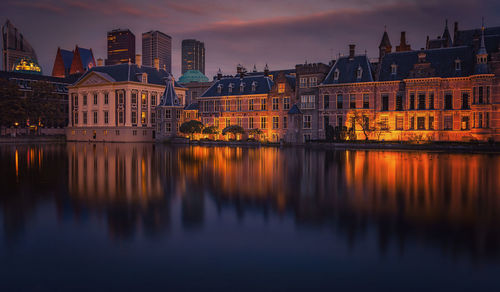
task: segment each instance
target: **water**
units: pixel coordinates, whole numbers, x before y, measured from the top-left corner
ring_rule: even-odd
[[[298,148],[237,148],[171,147],[146,144],[71,144],[0,145],[0,291],[332,291],[421,291],[500,291],[500,155],[367,151],[317,151]]]

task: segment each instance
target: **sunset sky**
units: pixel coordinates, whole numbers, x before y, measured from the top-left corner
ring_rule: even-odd
[[[195,38],[205,42],[207,76],[211,78],[220,67],[224,74],[234,74],[236,65],[240,62],[250,70],[255,63],[260,71],[267,61],[271,70],[292,68],[296,64],[306,62],[327,62],[340,53],[346,54],[349,43],[356,43],[358,54],[367,50],[369,57],[378,56],[378,45],[386,24],[393,47],[399,43],[399,34],[401,30],[407,31],[407,40],[414,50],[423,47],[427,34],[434,38],[443,32],[445,18],[449,19],[450,31],[454,30],[452,22],[459,21],[459,29],[480,27],[483,15],[487,26],[500,26],[500,0],[446,0],[442,1],[432,0],[291,0],[287,1],[269,0],[194,0],[172,1],[146,0],[139,1],[61,0],[8,0],[3,2],[0,17],[2,24],[9,18],[35,49],[45,74],[50,75],[57,48],[73,49],[77,45],[93,49],[95,58],[106,58],[106,31],[118,28],[129,28],[136,36],[136,53],[141,53],[141,33],[151,30],[159,30],[173,37],[173,73],[177,79],[180,73],[180,55],[182,38]]]

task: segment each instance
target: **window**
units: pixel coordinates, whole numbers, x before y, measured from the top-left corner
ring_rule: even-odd
[[[402,94],[397,94],[396,97],[396,110],[398,111],[402,111],[403,109],[403,98]]]
[[[343,95],[341,94],[337,94],[337,109],[342,109],[343,107]]]
[[[334,72],[334,81],[338,81],[339,79],[339,72],[338,67]]]
[[[119,104],[123,104],[124,102],[124,92],[119,92],[118,95],[118,100]]]
[[[382,130],[388,130],[389,128],[388,116],[381,116],[380,119],[380,126]]]
[[[166,123],[165,126],[165,132],[167,133],[171,132],[171,123]]]
[[[283,97],[283,109],[288,110],[290,107],[290,99],[289,97],[285,97],[284,99]]]
[[[242,109],[242,101],[241,99],[237,99],[237,111],[241,111]]]
[[[483,128],[483,115],[480,111],[480,113],[478,113],[478,128]]]
[[[176,110],[176,119],[179,120],[180,120],[181,116],[181,110]]]
[[[154,124],[156,123],[156,116],[155,112],[151,112],[151,123]]]
[[[392,75],[396,75],[397,73],[397,66],[396,64],[392,64],[391,67],[391,73]]]
[[[461,69],[461,61],[460,59],[456,59],[455,62],[455,69],[456,71],[460,71]]]
[[[261,129],[266,129],[267,127],[267,118],[265,117],[261,117],[260,122],[261,120]]]
[[[143,124],[147,124],[147,112],[142,112],[141,115],[141,123]]]
[[[75,112],[74,115],[74,124],[77,125],[79,123],[78,119],[79,115],[78,112]]]
[[[351,109],[355,109],[356,107],[356,95],[352,94],[349,96],[350,102],[350,107]]]
[[[327,126],[330,124],[329,120],[329,116],[324,116],[323,119],[323,126],[326,131]]]
[[[461,126],[461,130],[469,130],[470,128],[469,120],[469,116],[462,116]]]
[[[453,126],[453,116],[451,115],[445,115],[444,118],[444,130],[452,130]]]
[[[132,92],[131,97],[131,104],[133,105],[137,105],[137,92]]]
[[[425,93],[419,93],[418,96],[418,109],[421,110],[425,110],[426,108],[426,97]]]
[[[98,114],[95,110],[93,113],[93,124],[97,124],[98,122]]]
[[[306,88],[307,86],[307,78],[300,78],[300,88]]]
[[[222,84],[219,84],[217,87],[217,92],[220,94],[222,91]]]
[[[73,97],[74,101],[73,104],[74,106],[78,106],[79,100],[78,99],[78,95],[74,95]]]
[[[87,104],[87,95],[85,95],[87,94],[83,95],[83,105],[86,106]]]
[[[242,127],[242,119],[243,118],[239,117],[237,119],[237,125],[241,127]]]
[[[428,130],[434,130],[434,116],[429,116],[428,121]]]
[[[409,128],[410,130],[414,130],[415,128],[415,117],[413,116],[411,116],[409,122]]]
[[[259,109],[263,110],[266,110],[266,100],[267,99],[263,98],[261,100],[261,108]]]
[[[225,118],[225,127],[229,127],[231,125],[230,118]]]
[[[152,94],[151,97],[151,104],[152,106],[156,106],[157,104],[157,98],[156,94]]]
[[[313,95],[304,95],[302,96],[301,97],[301,109],[314,109],[315,107],[315,96]]]
[[[446,95],[445,93],[445,106],[444,104],[445,110],[451,110],[452,108],[452,97],[451,93],[447,93]]]
[[[363,107],[364,109],[368,109],[369,107],[369,94],[363,94]]]
[[[380,110],[384,111],[388,111],[389,109],[389,98],[388,94],[383,94],[382,97],[382,109]]]
[[[275,129],[279,129],[279,117],[276,116],[272,118],[272,128]]]
[[[137,124],[137,111],[132,111],[131,116],[131,120],[132,124]]]
[[[417,129],[420,130],[425,130],[425,117],[417,117]]]
[[[278,93],[284,93],[285,91],[285,83],[279,83],[278,86]]]
[[[477,88],[475,87],[473,87],[473,104],[476,104],[476,94]]]
[[[396,130],[403,130],[403,125],[404,117],[402,116],[396,116]]]
[[[225,100],[225,111],[230,111],[231,110],[230,105],[230,100]]]
[[[328,109],[329,107],[329,99],[330,99],[329,95],[324,95],[323,97],[323,101],[324,109]]]
[[[311,129],[311,116],[309,115],[304,115],[303,118],[303,129]]]
[[[94,93],[93,96],[93,104],[96,105],[97,105],[97,101],[98,97],[97,93]]]
[[[142,84],[143,83],[148,83],[147,78],[147,74],[145,73],[143,73],[141,77]]]
[[[255,128],[254,127],[254,117],[249,117],[249,121],[248,119],[249,123],[248,128],[251,129]]]
[[[309,80],[309,87],[313,87],[317,86],[317,77],[310,77]]]
[[[85,110],[83,113],[83,124],[85,124],[86,126],[87,122],[87,113]]]
[[[104,104],[107,105],[109,104],[109,95],[106,91],[106,93],[104,93]]]
[[[478,90],[478,102],[479,104],[483,104],[483,87],[479,87]]]
[[[486,103],[489,104],[490,102],[490,86],[487,86],[486,89]]]
[[[170,119],[171,117],[171,110],[169,109],[165,109],[165,118]]]
[[[469,96],[468,92],[462,92],[462,109],[470,109],[469,104]]]
[[[123,111],[119,111],[118,115],[119,117],[119,123],[122,124],[124,123],[124,115]]]
[[[147,93],[142,93],[141,96],[141,102],[142,106],[146,106],[147,104]]]
[[[254,110],[254,99],[250,99],[249,102],[249,110],[252,111]]]
[[[304,134],[304,142],[307,142],[311,140],[311,135],[309,134]]]
[[[244,92],[245,84],[246,83],[242,82],[240,84],[240,92]]]
[[[412,110],[416,109],[415,108],[415,95],[414,93],[410,93],[409,105],[409,109]]]
[[[490,120],[489,112],[486,112],[485,115],[485,127],[488,128],[489,128]]]
[[[108,111],[104,111],[104,123],[107,124],[109,123],[109,113]]]
[[[434,93],[432,92],[430,93],[429,94],[429,109],[433,109],[435,108],[434,105],[435,101],[434,97]]]
[[[283,129],[287,129],[287,118],[285,115],[283,118]]]
[[[277,98],[273,98],[272,103],[273,103],[272,106],[273,110],[278,110],[279,108],[279,99]]]

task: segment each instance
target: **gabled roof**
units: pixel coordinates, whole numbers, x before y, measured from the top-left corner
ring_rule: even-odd
[[[339,84],[346,83],[369,82],[374,82],[373,78],[371,65],[367,56],[365,55],[360,55],[353,58],[347,57],[349,56],[339,58],[335,63],[331,69],[329,73],[325,79],[322,84]],[[357,78],[357,73],[359,67],[362,71],[361,78]],[[334,74],[337,69],[339,74],[338,76],[338,80],[335,81]]]
[[[388,54],[382,59],[381,70],[379,76],[379,81],[403,80],[409,77],[410,72],[414,69],[414,65],[418,63],[420,58],[417,56],[421,53],[425,53],[425,62],[430,63],[430,67],[434,70],[435,76],[430,77],[442,77],[444,78],[470,76],[474,71],[474,55],[471,47],[464,46],[459,47],[455,47],[435,49],[403,52],[397,52]],[[461,70],[455,70],[455,60],[461,60]],[[392,66],[394,63],[397,67],[396,74],[392,74]]]
[[[302,114],[302,113],[298,106],[296,105],[298,104],[294,104],[288,112],[288,114]]]
[[[73,52],[68,50],[60,49],[60,53],[63,61],[64,67],[67,71],[68,70],[70,69],[73,58]]]
[[[88,49],[77,47],[78,51],[79,50],[81,62],[82,62],[83,68],[88,68],[95,67],[95,62],[92,51],[91,49]]]
[[[169,75],[166,79],[166,86],[163,94],[161,97],[160,101],[159,106],[180,106],[180,102],[178,97],[175,91],[174,85],[174,81],[173,77]]]
[[[384,33],[380,43],[379,48],[386,47],[392,47],[388,36],[387,31],[384,31]]]
[[[297,76],[287,75],[285,77],[290,87],[295,90],[296,84],[296,77]]]
[[[455,32],[454,46],[472,46],[476,50],[480,48],[481,28],[477,29],[465,30],[460,30]],[[499,47],[500,43],[500,27],[490,27],[484,29],[484,40],[487,52],[490,53],[494,52],[498,52]]]
[[[270,77],[260,76],[246,76],[242,78],[233,77],[229,78],[225,78],[218,80],[209,88],[203,93],[201,97],[229,96],[236,95],[268,94],[274,84]],[[243,91],[240,90],[240,85],[242,83],[244,84]],[[256,84],[254,92],[252,89],[254,82]],[[232,86],[232,92],[229,92],[229,87]],[[221,88],[220,94],[218,88]]]
[[[82,76],[78,81],[82,80],[85,77],[92,72],[97,72],[106,74],[110,77],[117,82],[131,81],[134,82],[139,82],[143,81],[140,78],[143,72],[147,74],[147,78],[148,84],[165,85],[165,79],[171,75],[163,69],[157,70],[156,68],[143,66],[140,67],[135,64],[129,64],[125,63],[121,64],[107,66],[93,67]],[[175,87],[184,88],[176,82],[175,81]]]

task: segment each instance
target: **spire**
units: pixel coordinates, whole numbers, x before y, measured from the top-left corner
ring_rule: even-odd
[[[380,43],[379,48],[385,47],[386,48],[392,48],[392,46],[389,39],[386,29],[386,27],[384,27],[384,33],[382,39]]]
[[[448,27],[448,19],[446,19],[445,22],[445,28],[442,36],[443,42],[443,46],[446,47],[451,47],[452,45],[452,41],[450,33]]]
[[[485,45],[485,40],[484,33],[485,29],[484,24],[484,18],[482,22],[481,33],[481,44],[479,49],[476,55],[476,60],[475,73],[478,74],[487,74],[488,72],[488,63],[487,65],[488,54]]]
[[[174,86],[174,80],[173,76],[169,74],[165,79],[166,79],[166,85],[165,90],[160,100],[160,102],[159,106],[179,106],[179,99],[175,91]]]
[[[478,55],[487,55],[487,52],[485,46],[485,40],[484,33],[485,29],[484,22],[484,18],[482,19],[481,36],[481,44],[478,53]]]

